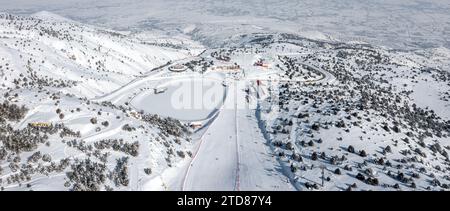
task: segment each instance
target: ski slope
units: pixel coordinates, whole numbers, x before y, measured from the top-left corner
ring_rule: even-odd
[[[197,151],[194,155],[184,179],[182,190],[192,191],[209,190],[246,191],[257,191],[266,190],[281,191],[296,190],[286,175],[288,172],[283,168],[270,148],[270,144],[266,139],[261,129],[257,118],[255,109],[245,108],[238,107],[237,102],[245,100],[245,91],[237,87],[236,82],[230,86],[228,96],[225,101],[225,105],[234,105],[234,108],[227,107],[221,109],[218,116],[201,138],[201,142]]]
[[[239,161],[237,150],[238,136],[236,132],[236,111],[233,109],[226,109],[222,108],[217,118],[209,127],[203,136],[197,152],[194,155],[184,179],[182,190],[204,190],[218,190],[231,191],[239,189],[238,184],[238,159]],[[233,103],[234,99],[228,93],[225,104]],[[232,85],[229,89],[229,93],[234,93],[236,88]]]
[[[240,158],[239,177],[240,190],[245,191],[262,191],[266,190],[279,191],[290,191],[297,190],[291,183],[289,177],[285,175],[289,173],[279,162],[275,154],[270,147],[270,141],[264,137],[264,133],[261,129],[261,125],[256,117],[256,110],[250,109],[246,109],[244,110],[237,110],[238,133],[239,135],[238,145]]]

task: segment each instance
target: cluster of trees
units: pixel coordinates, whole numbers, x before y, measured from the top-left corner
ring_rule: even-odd
[[[71,129],[64,126],[59,130],[61,130],[60,135],[61,138],[67,137],[71,137],[80,138],[81,136],[81,135],[80,131],[76,131],[76,132],[72,130]]]
[[[72,87],[77,85],[77,82],[75,81],[59,79],[56,79],[48,77],[49,76],[40,77],[35,70],[33,70],[29,65],[28,67],[30,75],[31,76],[23,76],[21,73],[19,78],[14,78],[12,83],[16,85],[16,87],[35,88],[48,87],[63,88]]]
[[[121,158],[116,160],[116,166],[114,170],[114,171],[111,172],[110,177],[116,186],[127,186],[129,185],[128,166],[128,157],[123,157]]]
[[[144,121],[153,125],[156,125],[163,133],[177,137],[182,137],[189,133],[189,131],[187,127],[178,120],[169,117],[165,118],[162,118],[157,115],[147,114],[142,116],[143,121]]]
[[[284,75],[290,79],[296,79],[301,78],[305,80],[318,80],[321,78],[323,78],[323,74],[319,71],[308,66],[301,64],[298,60],[298,58],[292,57],[284,56],[279,58],[280,62],[282,62],[285,68]]]
[[[146,45],[158,46],[159,47],[170,48],[180,50],[191,50],[189,49],[188,48],[183,46],[184,45],[179,45],[167,42],[163,43],[158,43],[152,42],[152,43],[144,41],[142,41],[139,43]]]
[[[10,125],[0,127],[0,142],[3,143],[4,148],[7,150],[18,153],[26,151],[32,151],[36,149],[39,144],[45,143],[48,139],[47,135],[39,132],[30,126],[28,126],[24,129],[18,130],[13,129]]]
[[[77,159],[70,166],[70,170],[66,174],[68,180],[64,185],[74,191],[89,191],[110,190],[114,190],[107,185],[109,180],[117,187],[124,186],[128,186],[130,182],[129,178],[128,167],[129,157],[123,157],[116,160],[116,165],[114,169],[110,171],[107,167],[105,163],[99,162],[94,161],[89,158],[83,160]],[[151,173],[151,170],[145,172]]]
[[[101,190],[103,184],[106,183],[108,170],[105,164],[96,162],[88,158],[83,160],[76,159],[71,166],[71,170],[66,173],[66,175],[69,180],[65,185],[69,187],[74,191],[97,191]]]
[[[65,158],[60,160],[56,162],[51,161],[51,157],[48,155],[41,155],[39,151],[28,158],[26,164],[21,164],[19,157],[14,157],[10,162],[9,167],[12,173],[7,176],[3,182],[0,178],[0,186],[4,182],[9,185],[12,184],[17,183],[20,185],[31,180],[32,176],[35,174],[48,175],[54,172],[60,173],[64,171],[69,165],[69,159]],[[37,159],[41,159],[46,160],[47,164],[39,163],[35,163],[39,160]],[[28,183],[27,187],[31,187]]]
[[[139,152],[139,142],[137,141],[132,143],[128,143],[126,142],[122,139],[106,139],[108,140],[104,140],[98,141],[94,143],[94,147],[99,150],[110,149],[124,153],[130,155],[134,157],[138,156]]]
[[[198,60],[193,60],[188,62],[183,65],[189,68],[189,69],[193,71],[198,72],[204,73],[210,67],[214,65],[214,62],[212,61],[208,61],[204,58],[202,58]]]
[[[4,101],[4,102],[0,104],[0,123],[7,121],[5,120],[14,121],[18,121],[24,118],[25,114],[29,111],[28,110],[25,106],[19,106],[15,104],[11,104],[7,101]],[[7,97],[9,96],[4,96]]]
[[[220,49],[220,50],[212,52],[211,54],[211,58],[212,57],[216,59],[228,62],[231,60],[230,55],[233,51],[233,49]]]

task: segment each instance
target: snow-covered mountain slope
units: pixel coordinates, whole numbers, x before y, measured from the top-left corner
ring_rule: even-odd
[[[162,188],[165,179],[162,173],[168,168],[187,159],[191,143],[187,126],[177,120],[138,112],[128,105],[114,105],[109,102],[88,100],[111,92],[137,78],[147,76],[153,70],[170,62],[191,57],[203,51],[201,46],[184,37],[169,37],[152,34],[133,34],[126,32],[117,32],[81,24],[47,12],[41,12],[29,17],[0,14],[0,114],[0,190],[139,190],[151,181],[158,181],[158,185],[150,188]]]
[[[268,133],[269,139],[276,148],[275,152],[286,166],[290,167],[293,179],[305,189],[341,190],[444,190],[450,187],[448,174],[450,142],[450,105],[448,95],[450,88],[450,72],[448,68],[449,57],[445,57],[447,49],[430,49],[417,52],[399,52],[366,45],[324,42],[304,39],[300,37],[282,35],[281,38],[276,36],[260,41],[269,52],[277,46],[277,53],[284,51],[296,52],[283,55],[280,60],[288,76],[292,70],[302,74],[299,64],[307,63],[333,75],[336,80],[317,83],[303,83],[293,80],[266,87],[266,92],[271,92],[270,97],[260,102],[257,112]],[[325,184],[321,188],[322,178]],[[284,46],[284,50],[280,49],[279,45]]]
[[[41,12],[29,17],[0,14],[0,74],[2,86],[0,92],[0,188],[7,190],[381,190],[444,190],[450,187],[448,151],[450,147],[450,52],[444,47],[409,51],[401,51],[360,42],[343,42],[323,34],[305,31],[298,33],[258,26],[211,20],[208,24],[174,25],[180,32],[171,31],[166,34],[119,32],[81,24],[47,12]],[[190,38],[209,44],[207,50]]]
[[[189,152],[191,143],[187,128],[177,120],[162,118],[152,115],[141,115],[135,112],[131,108],[122,106],[118,107],[107,103],[97,103],[56,92],[42,92],[35,90],[22,89],[8,93],[19,96],[14,98],[14,103],[6,101],[0,105],[0,189],[6,190],[139,190],[147,183],[156,179],[163,180],[161,173],[178,162],[183,161]],[[159,183],[157,187],[162,187]]]
[[[212,74],[221,74],[227,87],[225,104],[209,119],[203,121],[204,127],[195,133],[198,142],[186,173],[182,172],[183,190],[435,190],[448,189],[448,152],[450,145],[449,83],[448,60],[445,56],[446,49],[429,49],[418,51],[399,51],[363,44],[316,40],[285,33],[237,34],[229,38],[224,48],[210,49],[191,61],[185,60],[178,63],[187,67],[185,72],[177,73],[166,71],[153,78],[142,79],[105,98],[117,104],[131,103],[145,109],[145,99],[150,102],[159,98],[158,102],[169,101],[170,94],[164,97],[155,97],[148,89],[166,81],[192,77],[202,77],[202,83],[208,84]],[[324,186],[321,188],[322,168],[324,173]],[[193,113],[182,115],[184,120]],[[178,111],[171,115],[181,116]],[[169,88],[168,93],[175,93]]]
[[[6,14],[0,14],[0,50],[1,54],[0,73],[2,77],[2,88],[21,87],[32,87],[36,88],[43,85],[54,87],[78,96],[91,98],[113,91],[136,77],[144,74],[157,67],[172,61],[188,57],[201,52],[201,47],[188,39],[180,37],[171,38],[141,35],[132,35],[127,32],[117,32],[83,25],[59,16],[46,12],[41,12],[29,17],[23,17]]]

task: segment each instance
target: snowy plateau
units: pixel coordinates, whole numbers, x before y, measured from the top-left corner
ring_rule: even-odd
[[[268,1],[263,4],[253,1],[159,1],[131,1],[125,4],[117,0],[101,1],[83,6],[87,1],[27,1],[20,0],[0,3],[0,190],[5,191],[29,190],[42,191],[58,190],[77,191],[308,191],[405,191],[450,190],[450,93],[449,6],[438,1],[395,4],[391,5],[352,0],[347,6],[334,1],[322,6],[306,1]],[[381,12],[371,16],[370,6]]]

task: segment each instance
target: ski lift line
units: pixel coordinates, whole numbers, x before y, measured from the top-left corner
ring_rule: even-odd
[[[237,161],[236,178],[236,182],[235,189],[236,191],[240,191],[240,150],[239,145],[238,128],[237,109],[237,87],[235,87],[235,109],[235,130],[236,136],[235,134],[236,144]],[[235,84],[234,84],[235,86],[237,85]]]

